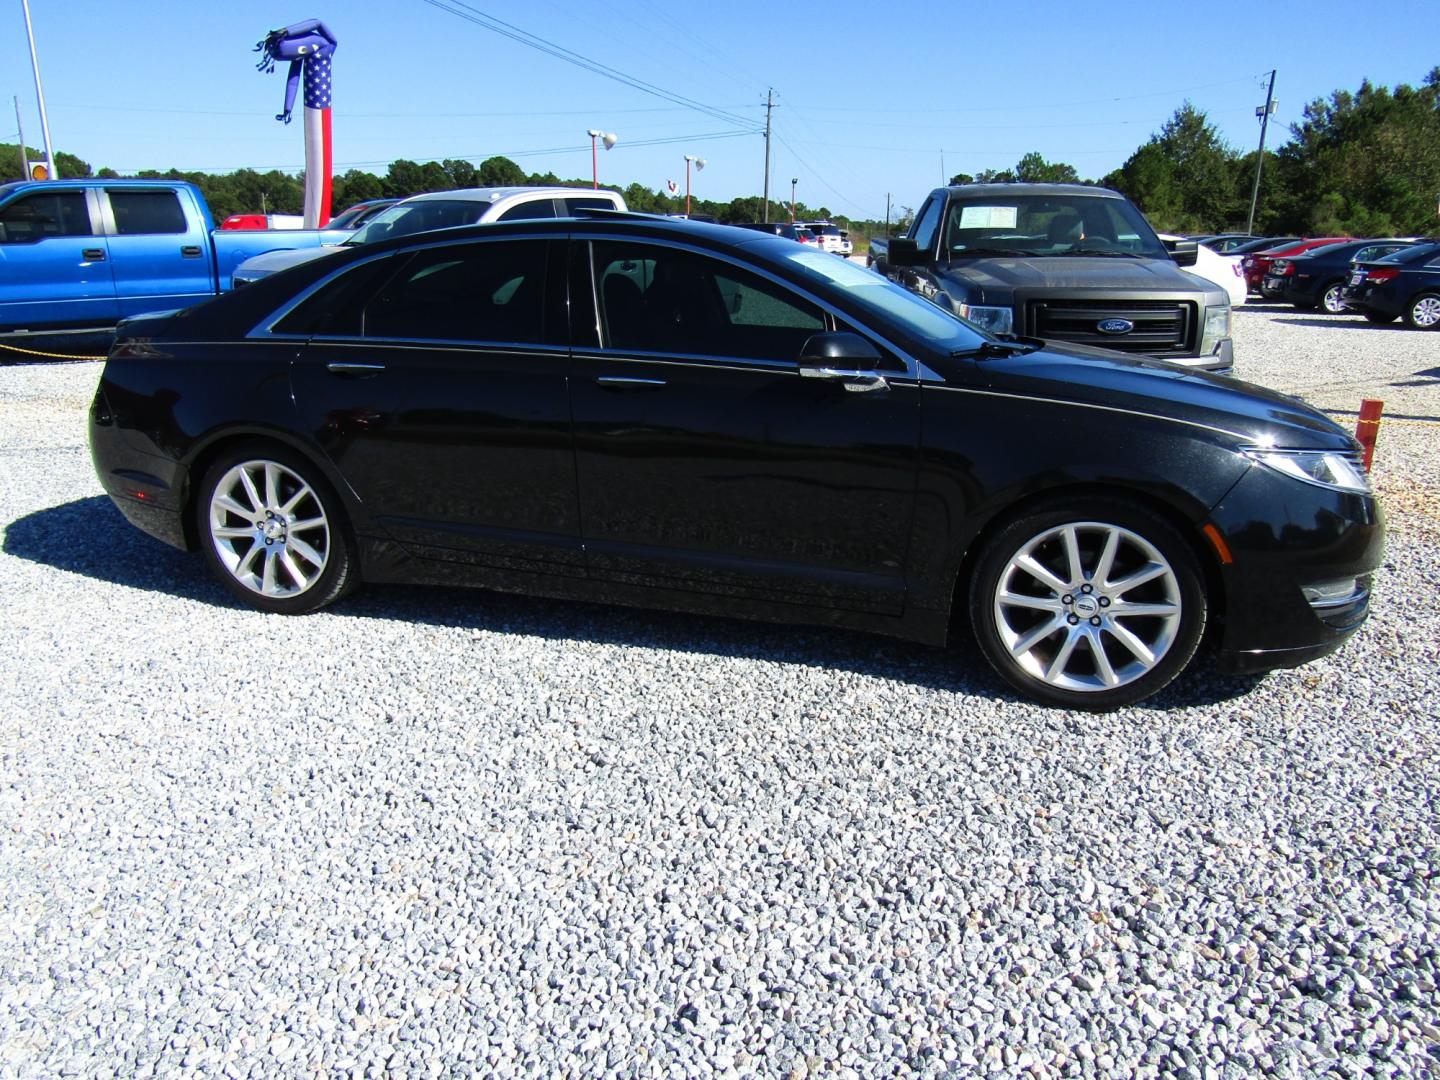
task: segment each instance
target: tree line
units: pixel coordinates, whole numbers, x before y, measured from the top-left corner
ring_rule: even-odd
[[[1440,233],[1440,67],[1434,68],[1418,88],[1403,84],[1391,89],[1365,81],[1356,92],[1340,90],[1310,103],[1279,149],[1265,151],[1254,232],[1262,234],[1381,236]],[[952,176],[951,182],[1080,182],[1112,187],[1131,197],[1159,230],[1182,233],[1244,231],[1258,151],[1229,146],[1202,110],[1187,102],[1115,171],[1096,179],[1083,179],[1072,165],[1028,152],[1013,168]],[[402,159],[392,162],[384,175],[352,169],[332,178],[335,210],[362,200],[477,186],[546,185],[591,187],[590,179],[563,179],[552,173],[528,173],[512,159],[496,156],[475,164],[461,159],[421,163]],[[303,175],[243,169],[223,175],[172,170],[135,173],[140,178],[188,180],[200,187],[218,219],[241,212],[299,213],[303,205]],[[763,198],[744,196],[725,202],[692,197],[692,212],[724,223],[763,220]],[[633,211],[683,213],[685,199],[633,182],[620,191]],[[794,213],[799,220],[828,219],[849,227],[857,240],[884,232],[886,222],[854,219],[797,203]],[[20,178],[20,148],[0,143],[0,179]],[[91,164],[63,151],[55,156],[62,177],[92,176]],[[787,221],[791,209],[786,201],[771,199],[768,220]],[[900,207],[892,231],[908,225],[911,207]],[[119,174],[103,167],[92,175],[111,179]]]

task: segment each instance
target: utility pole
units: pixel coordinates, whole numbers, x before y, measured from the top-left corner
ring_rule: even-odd
[[[25,180],[30,179],[29,172],[29,163],[22,118],[18,96],[14,96],[14,101],[20,147],[20,155],[22,166],[19,176]]]
[[[1268,120],[1275,108],[1273,97],[1276,70],[1271,69],[1266,104],[1256,110],[1261,122],[1260,136],[1249,215],[1247,222],[1247,235],[1253,235],[1253,225],[1258,197],[1258,190],[1260,182]]]
[[[944,161],[944,151],[942,147],[940,150],[940,162],[941,186],[946,186],[948,182]]]
[[[49,179],[59,179],[55,165],[39,67],[29,8],[27,0],[22,0],[36,88]]]
[[[886,234],[887,240],[890,236],[891,199],[891,193],[887,191],[886,198],[886,216],[885,220]]]
[[[767,90],[766,117],[766,123],[764,136],[765,142],[765,156],[763,194],[763,208],[762,221],[768,224],[769,200],[768,194],[769,190],[771,140],[771,114],[773,107],[773,87]]]

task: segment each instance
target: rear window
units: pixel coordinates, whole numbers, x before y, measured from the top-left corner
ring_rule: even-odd
[[[190,230],[176,191],[167,190],[145,191],[129,191],[107,190],[118,235],[184,234]]]

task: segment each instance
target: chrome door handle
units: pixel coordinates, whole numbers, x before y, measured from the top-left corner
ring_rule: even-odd
[[[868,392],[888,390],[890,386],[884,376],[872,370],[850,369],[823,367],[801,366],[798,373],[803,377],[836,380],[843,380],[845,391],[854,392]]]
[[[595,380],[601,387],[620,389],[655,389],[666,386],[666,380],[653,378],[617,376],[600,376]]]
[[[357,362],[331,361],[326,364],[326,370],[333,374],[349,377],[363,377],[372,376],[385,370],[386,365],[382,363],[368,362]]]

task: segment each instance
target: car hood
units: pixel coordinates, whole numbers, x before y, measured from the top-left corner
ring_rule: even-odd
[[[1299,399],[1262,386],[1154,359],[1081,346],[1050,344],[1034,353],[978,361],[970,371],[986,390],[1081,403],[1096,407],[1166,419],[1231,436],[1239,442],[1302,449],[1346,449],[1356,444],[1347,432],[1332,420]]]
[[[321,246],[310,248],[272,251],[249,258],[236,267],[234,273],[250,279],[261,278],[335,253],[338,248]]]
[[[1193,291],[1204,286],[1169,260],[1104,257],[1018,257],[987,257],[951,262],[942,274],[985,289],[1012,289],[1038,286],[1131,291]]]

